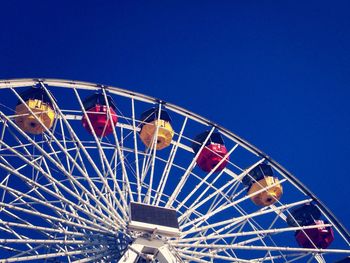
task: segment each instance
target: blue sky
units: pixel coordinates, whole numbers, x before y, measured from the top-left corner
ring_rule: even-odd
[[[0,30],[0,79],[36,77],[60,78],[89,81],[117,86],[160,98],[198,113],[231,130],[255,145],[288,169],[317,195],[350,230],[350,210],[348,204],[349,186],[350,126],[350,18],[349,14],[350,2],[344,1],[131,1],[62,1],[58,4],[50,1],[14,1],[1,1]]]

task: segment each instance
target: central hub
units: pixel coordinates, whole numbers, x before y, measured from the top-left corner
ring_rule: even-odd
[[[131,230],[143,232],[151,234],[157,234],[170,237],[175,237],[180,235],[179,227],[176,210],[172,209],[155,206],[138,203],[132,202],[130,204],[130,216],[129,229]]]

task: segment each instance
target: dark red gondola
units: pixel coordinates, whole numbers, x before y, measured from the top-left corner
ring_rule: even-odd
[[[333,230],[330,226],[326,227],[322,226],[326,223],[322,220],[315,220],[313,224],[310,225],[321,225],[319,226],[321,227],[316,228],[300,230],[296,231],[295,236],[298,243],[301,247],[306,248],[316,248],[314,247],[325,249],[331,244],[334,239],[334,235]]]
[[[322,226],[326,224],[323,220],[320,220],[321,214],[317,207],[312,204],[307,204],[293,210],[287,218],[287,222],[290,226],[294,227],[299,226],[320,226],[314,228],[299,230],[295,231],[295,237],[297,242],[301,247],[306,248],[319,248],[326,249],[333,242],[334,238],[334,234],[333,229],[329,226]]]
[[[222,136],[218,132],[213,132],[210,137],[205,146],[201,151],[196,161],[198,165],[203,171],[208,172],[215,168],[218,163],[220,163],[228,152],[225,146]],[[192,145],[192,149],[194,150],[195,154],[199,151],[202,145],[210,133],[207,131],[196,136]],[[226,157],[225,159],[214,172],[219,172],[225,168],[228,162],[229,158],[230,157]]]
[[[107,95],[108,104],[109,104],[110,115],[112,119],[110,121],[109,117],[107,104],[105,98],[103,94],[96,93],[86,98],[83,102],[83,106],[86,111],[94,131],[98,137],[103,137],[108,135],[113,132],[113,126],[117,125],[118,118],[116,112],[116,107],[113,100],[111,96]],[[90,133],[92,133],[85,114],[82,119],[82,124],[85,129]]]

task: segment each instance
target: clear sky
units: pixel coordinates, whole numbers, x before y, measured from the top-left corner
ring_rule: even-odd
[[[117,86],[160,98],[183,107],[204,116],[236,133],[261,149],[288,169],[321,199],[350,230],[349,194],[350,180],[349,158],[350,154],[350,15],[350,1],[124,1],[20,1],[12,0],[0,2],[0,79],[36,77],[43,77],[82,80]]]

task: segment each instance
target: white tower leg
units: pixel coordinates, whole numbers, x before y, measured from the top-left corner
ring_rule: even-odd
[[[177,263],[182,261],[176,259],[176,258],[171,251],[170,251],[168,246],[166,245],[161,246],[163,247],[158,248],[158,254],[157,252],[156,257],[159,261],[160,262],[173,263]]]
[[[176,258],[170,250],[169,246],[162,241],[158,240],[150,240],[143,238],[137,238],[133,243],[128,249],[118,263],[136,263],[141,255],[151,260],[157,259],[160,263],[178,263],[183,261]]]
[[[142,253],[142,250],[144,246],[139,244],[132,244],[128,249],[123,256],[119,261],[118,263],[136,263],[139,257],[140,253]]]

